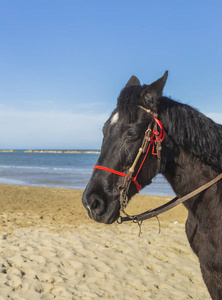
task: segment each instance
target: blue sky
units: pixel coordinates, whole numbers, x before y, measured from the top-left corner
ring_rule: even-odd
[[[180,1],[176,0],[160,1],[139,0],[135,1],[44,0],[0,0],[0,132],[1,148],[54,148],[95,149],[100,148],[102,136],[101,131],[104,122],[116,105],[116,99],[130,76],[134,74],[144,83],[150,83],[163,75],[165,69],[170,71],[164,94],[198,109],[218,122],[222,124],[222,53],[222,1]]]

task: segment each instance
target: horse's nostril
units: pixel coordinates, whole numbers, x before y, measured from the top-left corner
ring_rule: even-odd
[[[94,199],[94,200],[91,205],[91,209],[94,210],[98,208],[100,204],[100,201],[98,199]]]
[[[104,213],[104,209],[105,205],[103,200],[97,197],[95,197],[94,199],[93,197],[90,207],[91,211],[98,215],[100,215]]]

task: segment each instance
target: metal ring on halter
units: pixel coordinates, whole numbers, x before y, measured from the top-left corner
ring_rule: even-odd
[[[145,132],[145,134],[149,134],[147,133],[152,131],[152,130],[148,128]]]
[[[122,216],[119,216],[118,220],[117,218],[117,223],[120,224],[124,223],[123,222],[123,220]]]

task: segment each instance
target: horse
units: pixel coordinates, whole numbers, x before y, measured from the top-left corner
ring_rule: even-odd
[[[116,221],[120,217],[121,201],[130,200],[142,188],[151,183],[153,178],[159,173],[163,174],[173,189],[177,197],[182,197],[212,180],[222,173],[222,125],[216,123],[197,110],[190,106],[163,96],[163,91],[168,75],[168,70],[162,77],[148,85],[142,85],[137,77],[132,76],[120,93],[116,107],[104,125],[101,152],[88,184],[83,193],[82,202],[91,218],[95,221],[110,224]],[[208,188],[197,194],[183,203],[189,212],[185,227],[186,234],[191,248],[198,258],[203,279],[212,299],[217,300],[222,299],[222,181],[219,180]],[[150,147],[146,146],[144,151],[138,151],[141,147],[147,140]],[[124,197],[120,202],[120,195]]]

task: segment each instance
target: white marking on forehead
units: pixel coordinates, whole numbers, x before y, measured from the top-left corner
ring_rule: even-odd
[[[111,119],[111,123],[110,124],[112,125],[116,123],[117,123],[117,122],[119,118],[119,113],[117,113],[119,112],[115,113]]]

